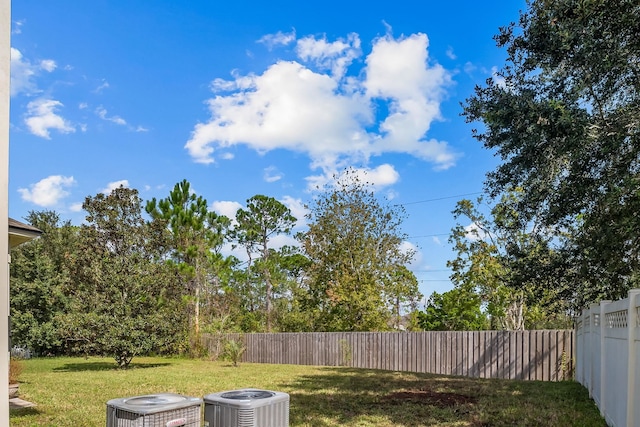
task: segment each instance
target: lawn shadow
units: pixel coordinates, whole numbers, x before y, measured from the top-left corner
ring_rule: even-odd
[[[480,391],[471,388],[483,387],[464,378],[438,376],[427,374],[341,368],[321,368],[321,374],[302,376],[282,385],[290,391],[290,419],[292,425],[311,425],[321,427],[348,424],[361,417],[368,417],[372,420],[384,420],[394,425],[412,427],[436,425],[440,423],[461,422],[469,426],[482,426],[476,407],[477,397]]]
[[[93,371],[114,371],[119,369],[115,362],[87,362],[85,363],[69,363],[53,369],[54,372],[70,372]],[[152,368],[171,365],[171,363],[131,363],[126,370]]]
[[[14,407],[10,408],[11,418],[17,418],[31,416],[37,416],[41,414],[41,413],[36,407],[12,408]]]

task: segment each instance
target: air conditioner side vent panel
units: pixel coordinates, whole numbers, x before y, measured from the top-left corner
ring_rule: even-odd
[[[114,399],[107,402],[107,418],[106,427],[201,427],[201,415],[202,399],[195,398],[169,393]]]
[[[253,389],[242,389],[233,391],[210,394],[204,397],[205,411],[204,418],[205,426],[212,427],[289,427],[289,395],[281,392],[275,392]]]

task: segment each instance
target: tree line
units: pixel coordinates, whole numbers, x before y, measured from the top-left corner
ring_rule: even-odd
[[[285,205],[273,198],[256,194],[232,219],[209,210],[207,200],[193,193],[187,180],[177,183],[165,199],[143,201],[135,189],[120,187],[109,193],[87,197],[82,205],[87,217],[80,227],[64,221],[53,211],[30,212],[26,220],[44,232],[41,237],[12,251],[11,282],[12,341],[39,354],[112,354],[119,366],[127,366],[136,355],[152,353],[202,355],[201,332],[340,331],[388,330],[406,323],[405,313],[414,310],[420,298],[417,279],[406,267],[414,253],[403,249],[402,208],[383,203],[350,172],[320,195],[308,208],[308,229],[292,236],[296,219]],[[280,234],[297,238],[298,245],[275,247],[272,240]],[[225,244],[243,250],[244,258],[222,253]]]
[[[254,332],[517,329],[568,326],[570,305],[558,297],[560,289],[547,268],[559,255],[538,233],[516,225],[513,198],[503,201],[493,211],[493,222],[481,215],[470,200],[461,200],[453,214],[477,225],[471,232],[459,223],[450,234],[459,255],[449,263],[456,288],[442,294],[433,293],[423,311],[419,309],[420,294],[416,277],[407,267],[415,255],[402,244],[407,239],[401,228],[405,213],[401,206],[384,203],[349,170],[343,179],[328,187],[308,207],[306,230],[295,234],[298,245],[275,247],[272,240],[279,235],[291,235],[297,220],[283,203],[263,195],[252,196],[232,219],[209,210],[207,201],[191,191],[189,181],[178,182],[165,199],[143,201],[135,189],[120,187],[107,194],[100,193],[84,199],[85,221],[80,227],[62,221],[54,211],[30,212],[26,221],[43,231],[42,236],[13,250],[11,269],[12,342],[41,355],[82,354],[107,354],[113,356],[120,367],[126,367],[135,356],[148,353],[204,356],[206,351],[201,344],[201,333]],[[224,253],[223,247],[229,244],[245,253],[243,259]],[[536,271],[536,276],[523,279],[526,272]]]

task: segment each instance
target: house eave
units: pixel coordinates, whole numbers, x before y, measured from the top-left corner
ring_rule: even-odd
[[[11,218],[10,217],[8,223],[9,245],[9,250],[19,245],[27,242],[38,237],[42,234],[42,231],[36,228],[26,224],[22,223]]]

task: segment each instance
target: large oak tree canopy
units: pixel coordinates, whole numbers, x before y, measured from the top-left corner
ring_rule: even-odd
[[[582,281],[591,282],[589,299],[622,297],[637,281],[640,222],[637,213],[640,206],[640,92],[640,4],[635,0],[532,0],[518,22],[502,28],[496,38],[498,46],[506,48],[508,55],[507,64],[466,102],[463,112],[468,122],[481,122],[484,126],[474,131],[474,136],[503,160],[499,167],[488,174],[486,185],[490,194],[495,197],[514,188],[525,189],[518,209],[526,218],[541,217],[547,225],[572,235],[564,244],[573,266],[578,265],[577,277]]]

